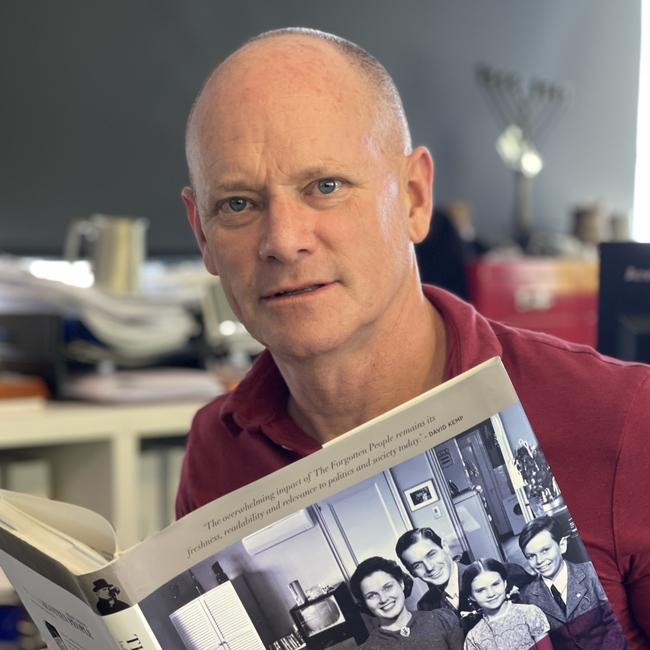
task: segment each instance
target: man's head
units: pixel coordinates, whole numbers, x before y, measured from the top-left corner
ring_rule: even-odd
[[[104,579],[99,579],[94,582],[93,590],[98,598],[106,600],[110,599],[112,596],[111,590],[115,587]]]
[[[557,522],[552,517],[542,516],[526,524],[518,539],[519,545],[531,568],[538,574],[550,580],[556,577],[563,564],[563,556],[567,548],[567,538],[560,533]]]
[[[210,76],[194,104],[188,123],[186,148],[192,186],[182,191],[187,213],[209,271],[219,276],[233,309],[252,334],[279,355],[307,356],[359,343],[395,318],[405,297],[418,282],[412,244],[426,236],[431,209],[432,160],[424,147],[411,151],[410,136],[397,90],[382,66],[360,48],[334,36],[308,30],[293,29],[267,33],[253,39],[227,58]]]
[[[447,545],[430,527],[412,529],[403,534],[396,543],[396,554],[410,573],[431,585],[440,586],[446,585],[450,578],[454,563]]]
[[[97,591],[97,596],[99,599],[103,599],[107,600],[111,598],[111,592],[109,587],[104,587]]]

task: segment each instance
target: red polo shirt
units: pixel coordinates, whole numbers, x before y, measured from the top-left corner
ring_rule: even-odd
[[[454,376],[496,355],[501,357],[514,384],[527,415],[550,464],[615,611],[633,648],[650,648],[650,424],[650,367],[642,364],[630,364],[602,356],[589,347],[571,344],[547,335],[517,329],[483,318],[473,307],[441,289],[425,286],[425,294],[444,318],[448,342],[447,377]],[[196,414],[189,436],[177,501],[178,517],[206,503],[315,451],[320,445],[299,429],[286,412],[288,390],[269,352],[262,353],[237,389],[214,400]]]

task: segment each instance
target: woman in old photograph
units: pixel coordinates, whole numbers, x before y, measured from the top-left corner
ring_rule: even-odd
[[[374,556],[363,561],[356,569],[350,580],[350,589],[363,610],[378,619],[378,625],[371,630],[368,640],[362,647],[366,650],[381,650],[393,648],[420,650],[435,648],[443,650],[461,650],[463,646],[463,634],[457,618],[454,613],[448,610],[420,611],[409,611],[406,607],[406,598],[410,595],[413,583],[411,577],[405,574],[395,562],[381,557]]]
[[[514,603],[509,599],[507,573],[506,567],[497,559],[482,559],[474,562],[464,571],[462,578],[462,596],[468,599],[482,615],[480,621],[468,632],[464,647],[465,650],[550,650],[552,645],[548,636],[549,624],[543,612],[535,605]]]

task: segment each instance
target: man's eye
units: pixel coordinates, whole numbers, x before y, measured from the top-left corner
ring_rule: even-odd
[[[323,179],[318,181],[316,185],[318,190],[322,194],[329,194],[334,192],[341,187],[341,181],[335,179],[329,178],[327,179]]]
[[[227,211],[234,212],[241,212],[247,208],[249,204],[248,200],[242,197],[231,197],[224,202],[223,207],[225,207]]]

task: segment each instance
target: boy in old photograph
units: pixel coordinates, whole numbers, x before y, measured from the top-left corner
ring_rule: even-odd
[[[617,625],[607,598],[591,562],[575,563],[563,559],[567,548],[567,537],[562,534],[556,521],[551,516],[542,516],[526,524],[519,536],[519,545],[536,578],[521,591],[522,602],[536,605],[545,613],[550,625],[550,637],[555,649],[588,648],[623,648],[622,640],[616,631]]]

